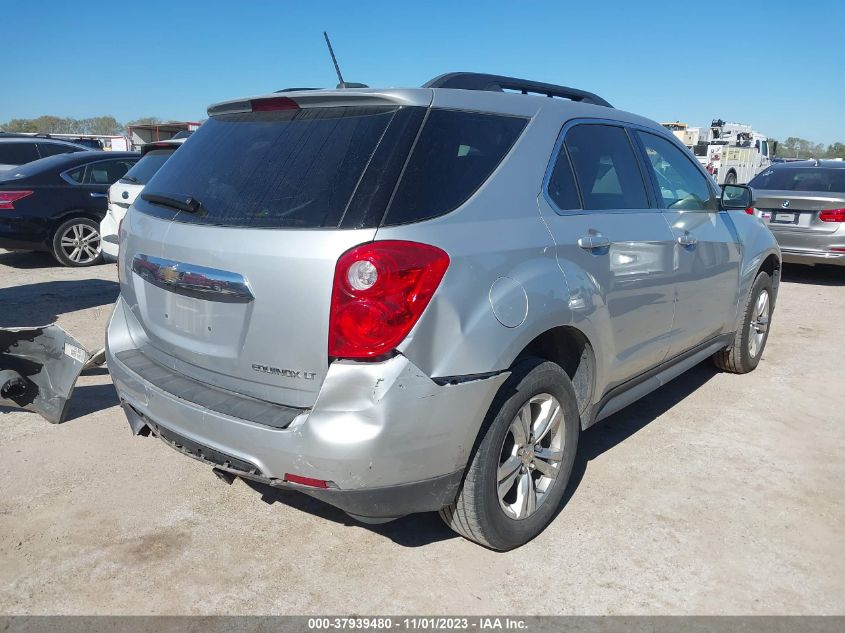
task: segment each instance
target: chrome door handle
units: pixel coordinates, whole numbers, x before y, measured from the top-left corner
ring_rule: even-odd
[[[586,250],[593,250],[609,248],[611,244],[609,239],[601,235],[588,235],[580,237],[577,241],[579,247]]]
[[[93,198],[106,198],[107,194],[106,193],[94,192],[90,192],[89,195]]]
[[[678,236],[676,241],[681,245],[687,247],[692,247],[696,245],[698,241],[694,236],[689,233],[685,233]]]

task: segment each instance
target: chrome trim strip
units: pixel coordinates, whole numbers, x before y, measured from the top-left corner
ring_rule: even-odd
[[[147,282],[155,286],[174,293],[210,301],[230,303],[248,303],[254,300],[254,296],[245,278],[239,274],[142,254],[138,254],[132,260],[132,271]]]

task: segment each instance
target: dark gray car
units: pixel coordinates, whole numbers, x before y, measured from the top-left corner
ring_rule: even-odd
[[[754,213],[768,225],[780,245],[784,261],[805,264],[832,264],[845,265],[845,162],[829,160],[811,160],[775,164],[759,174],[748,184],[755,189],[756,201]]]
[[[777,243],[760,220],[743,212],[752,202],[748,187],[716,185],[685,147],[656,122],[614,108],[592,93],[505,77],[458,73],[439,77],[421,88],[312,90],[241,99],[210,106],[208,119],[151,179],[122,222],[119,253],[121,293],[108,329],[108,366],[134,433],[156,435],[178,450],[215,468],[222,480],[243,477],[314,495],[365,521],[381,521],[414,512],[438,511],[454,530],[493,549],[512,549],[537,535],[556,514],[570,477],[580,432],[709,357],[728,372],[751,372],[762,356],[776,297],[781,264]]]

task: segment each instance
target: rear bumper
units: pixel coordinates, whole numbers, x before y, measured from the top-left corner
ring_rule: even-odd
[[[845,252],[841,253],[837,252],[814,250],[808,250],[788,249],[781,247],[782,260],[787,263],[793,263],[813,265],[818,264],[845,265]]]
[[[839,229],[831,232],[825,233],[814,231],[797,231],[776,227],[772,231],[781,248],[783,261],[791,263],[812,264],[836,264],[845,265],[845,252],[836,252],[830,249],[835,248],[845,248],[845,226],[840,225]]]
[[[111,209],[100,222],[101,248],[103,254],[107,261],[116,261],[118,254],[118,244],[117,235],[119,222],[115,218]]]
[[[233,474],[275,486],[300,490],[355,515],[367,517],[393,517],[415,512],[436,510],[454,500],[467,460],[488,407],[507,374],[439,386],[401,355],[378,363],[333,362],[312,408],[299,414],[286,428],[275,428],[217,412],[184,399],[141,377],[121,362],[117,355],[134,347],[125,319],[133,318],[120,298],[108,328],[107,355],[110,372],[133,431],[137,434],[147,428],[185,454]],[[330,482],[328,488],[317,488],[285,482],[286,473]]]

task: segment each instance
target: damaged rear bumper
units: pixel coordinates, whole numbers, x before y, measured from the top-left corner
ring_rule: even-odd
[[[79,375],[90,358],[89,352],[62,328],[54,324],[48,326],[29,328],[0,328],[0,404],[8,404],[38,413],[50,422],[56,424],[63,422],[66,416],[68,403]]]
[[[124,305],[119,301],[109,326],[107,359],[112,377],[135,434],[149,429],[177,450],[229,473],[280,487],[298,489],[357,516],[378,518],[439,509],[453,501],[484,415],[507,373],[437,384],[401,354],[380,362],[334,361],[312,408],[299,413],[286,428],[276,428],[212,410],[168,392],[166,384],[158,385],[143,379],[119,359],[132,343],[126,331]],[[288,474],[329,482],[324,489],[285,481]]]

